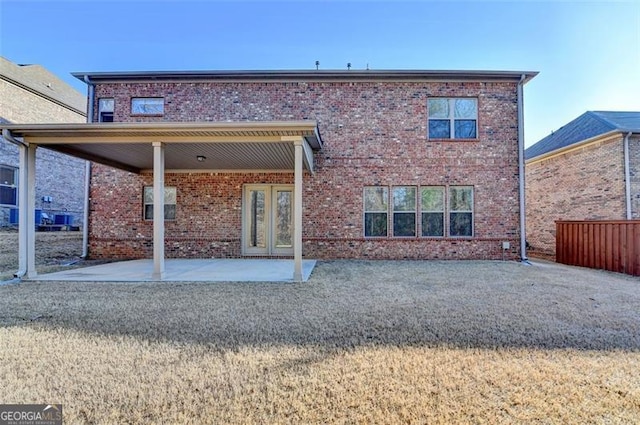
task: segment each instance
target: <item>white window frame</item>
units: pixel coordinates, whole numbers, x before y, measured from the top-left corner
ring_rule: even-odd
[[[17,168],[12,166],[1,164],[0,169],[8,170],[13,173],[13,180],[12,184],[7,181],[0,180],[0,187],[6,188],[10,188],[11,190],[15,191],[15,203],[12,204],[8,203],[0,203],[0,205],[4,206],[17,207],[18,205],[18,177],[19,177]]]
[[[427,138],[433,140],[478,140],[478,123],[479,103],[478,98],[474,97],[431,97],[427,99],[427,114],[428,118],[427,127]],[[458,100],[471,100],[475,101],[475,118],[455,118],[455,102]],[[471,120],[475,121],[475,137],[466,138],[462,137],[456,137],[455,130],[455,125],[456,121],[463,121]],[[431,137],[430,130],[430,124],[428,123],[432,120],[449,120],[449,137]],[[432,117],[430,108],[428,106],[430,100],[447,100],[448,104],[448,117]]]
[[[393,237],[404,238],[415,238],[417,234],[417,229],[418,225],[417,220],[417,213],[418,209],[417,204],[417,199],[418,186],[410,185],[395,185],[391,187],[391,205],[392,209],[391,228]],[[408,189],[413,189],[414,193],[413,200],[413,210],[396,210],[395,195],[395,190],[403,188]],[[396,214],[408,215],[412,213],[414,219],[413,235],[396,235],[395,220]]]
[[[98,122],[113,122],[114,118],[114,110],[115,102],[114,98],[99,98],[98,103]],[[104,120],[105,114],[110,114],[112,120]]]
[[[164,115],[164,97],[131,97],[131,115],[161,116]]]
[[[388,186],[377,186],[374,185],[370,186],[364,186],[363,191],[363,237],[370,239],[374,239],[387,238],[389,235],[389,195],[390,191]],[[380,214],[383,213],[386,215],[386,231],[384,235],[366,235],[367,231],[366,220],[367,214]],[[367,210],[366,199],[366,193],[367,189],[383,189],[385,193],[386,210]]]
[[[420,221],[420,237],[425,238],[444,238],[447,234],[447,186],[425,186],[419,186],[419,192]],[[442,215],[442,230],[443,230],[441,235],[424,235],[423,214],[426,213],[437,213]],[[441,192],[442,196],[442,200],[443,206],[442,210],[438,210],[428,209],[424,208],[422,200],[422,194],[425,189],[429,190],[433,190],[437,189]]]
[[[173,186],[165,186],[164,204],[165,208],[164,221],[175,221],[177,216],[177,188]],[[144,186],[143,189],[143,211],[142,209],[143,220],[148,221],[153,221],[153,208],[149,209],[150,213],[151,214],[147,215],[147,207],[149,206],[153,207],[153,186]],[[167,206],[174,206],[174,217],[167,218]]]
[[[475,193],[474,186],[462,185],[449,185],[447,191],[447,208],[448,211],[447,216],[447,224],[449,237],[454,238],[473,238],[475,234]],[[471,213],[471,235],[451,235],[451,213]],[[471,197],[470,206],[471,204],[471,210],[453,210],[451,207],[452,204],[451,199],[451,189],[470,189]]]

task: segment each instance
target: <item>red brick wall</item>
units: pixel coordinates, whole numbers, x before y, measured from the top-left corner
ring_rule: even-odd
[[[519,228],[516,83],[351,82],[265,83],[199,83],[103,84],[96,86],[96,97],[115,97],[115,121],[253,121],[313,119],[317,121],[324,144],[322,151],[315,153],[316,174],[304,176],[303,253],[308,258],[502,258],[501,241],[510,241],[513,248],[506,253],[506,259],[519,257]],[[195,174],[168,174],[165,184],[178,187],[178,217],[176,222],[166,222],[167,257],[240,256],[242,184],[251,183],[292,183],[292,174]],[[363,187],[370,185],[472,185],[475,191],[474,237],[468,240],[455,239],[393,238],[371,240],[363,238]],[[147,257],[151,255],[152,223],[142,221],[142,186],[151,183],[151,175],[135,175],[96,165],[92,178],[91,251],[92,256]],[[427,141],[426,105],[428,96],[473,96],[479,99],[478,141]],[[131,96],[165,96],[165,114],[161,117],[130,117]]]
[[[624,173],[623,146],[622,136],[614,139],[589,145],[548,159],[533,162],[526,164],[526,190],[527,240],[532,246],[530,253],[555,256],[555,220],[589,220],[624,219],[626,211]]]
[[[640,137],[630,137],[629,142],[630,177],[631,205],[632,219],[640,219]]]

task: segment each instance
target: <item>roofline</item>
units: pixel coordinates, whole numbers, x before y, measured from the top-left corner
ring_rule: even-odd
[[[297,133],[305,137],[314,149],[320,149],[323,143],[318,128],[317,122],[313,120],[302,120],[298,121],[272,121],[218,122],[143,122],[125,123],[121,122],[113,123],[58,123],[36,124],[0,124],[0,129],[6,129],[16,137],[34,137],[65,133],[80,133],[84,136],[102,136],[106,134],[117,135],[121,131],[133,132],[137,134],[144,135],[150,132],[164,134],[177,132],[210,131],[217,131],[229,133],[264,130],[287,133]]]
[[[527,165],[557,156],[578,149],[585,147],[591,144],[626,135],[630,133],[635,134],[640,134],[640,130],[635,130],[615,129],[572,144],[543,153],[525,160]]]
[[[524,71],[438,70],[226,70],[217,70],[213,71],[143,71],[121,72],[73,72],[73,76],[84,82],[86,77],[95,82],[119,82],[161,80],[178,80],[253,81],[334,81],[371,80],[394,81],[413,81],[436,80],[469,81],[519,81],[524,74],[524,84],[536,76],[538,72]]]
[[[4,74],[0,74],[0,79],[3,80],[35,95],[58,105],[70,111],[80,115],[83,117],[87,117],[87,112],[79,109],[72,105],[66,102],[55,97],[45,93],[19,81]],[[85,99],[86,102],[86,96]]]

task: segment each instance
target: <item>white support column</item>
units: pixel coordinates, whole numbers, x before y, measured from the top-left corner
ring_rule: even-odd
[[[29,150],[27,145],[19,145],[19,174],[18,205],[19,209],[18,216],[18,243],[19,265],[18,270],[15,274],[18,278],[27,274],[27,264],[29,256],[28,245],[29,226],[28,217],[28,179],[28,152]],[[33,226],[33,221],[30,225]]]
[[[27,232],[27,278],[33,278],[37,276],[37,273],[35,265],[35,183],[36,161],[36,150],[37,146],[32,144],[27,147],[27,178],[26,182],[18,182],[22,185],[26,183],[27,198],[26,207],[27,207],[26,218],[27,222],[25,228]]]
[[[154,157],[153,172],[154,181],[153,184],[153,227],[154,231],[153,248],[153,271],[152,278],[156,280],[162,280],[165,276],[165,244],[164,235],[165,231],[164,222],[164,173],[165,169],[164,144],[160,142],[153,142],[153,152]]]
[[[293,281],[300,282],[303,280],[302,271],[302,207],[303,163],[303,140],[299,139],[294,142],[295,155],[294,176],[294,272]]]

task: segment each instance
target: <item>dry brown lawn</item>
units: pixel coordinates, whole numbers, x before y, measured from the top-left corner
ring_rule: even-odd
[[[63,232],[36,232],[36,264],[38,271],[43,273],[61,270],[65,268],[68,263],[79,261],[82,253],[82,232],[75,231],[73,232],[61,231]],[[0,281],[10,279],[18,269],[18,232],[14,230],[4,229],[0,229]]]
[[[183,283],[139,284],[84,283],[28,283],[0,286],[0,403],[62,403],[66,423],[420,423],[599,423],[628,424],[640,422],[640,280],[629,276],[544,263],[532,267],[509,262],[332,261],[319,263],[307,284],[242,283]]]

